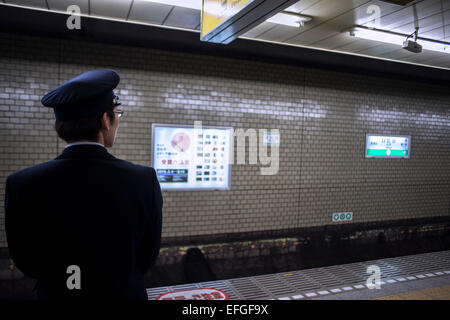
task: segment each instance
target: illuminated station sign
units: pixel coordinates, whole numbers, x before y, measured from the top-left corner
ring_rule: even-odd
[[[410,145],[411,137],[404,135],[398,135],[394,136],[382,135],[366,134],[366,143],[365,158],[410,158]]]

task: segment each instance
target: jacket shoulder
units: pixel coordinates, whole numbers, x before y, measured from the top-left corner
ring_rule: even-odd
[[[6,180],[7,184],[12,185],[21,184],[27,181],[31,182],[36,179],[47,174],[54,175],[55,170],[61,168],[61,164],[59,160],[52,160],[22,169],[9,175]],[[132,162],[116,158],[110,163],[117,168],[119,172],[125,173],[137,177],[147,177],[156,178],[156,172],[154,168],[147,166],[140,165],[132,163]]]
[[[43,173],[50,168],[55,164],[55,160],[49,160],[51,161],[44,162],[30,167],[24,168],[15,172],[11,174],[7,177],[7,181],[13,182],[16,181],[28,178]]]
[[[136,164],[129,161],[120,159],[116,159],[115,162],[116,160],[117,165],[125,169],[136,172],[137,173],[144,173],[156,175],[156,171],[153,167]]]

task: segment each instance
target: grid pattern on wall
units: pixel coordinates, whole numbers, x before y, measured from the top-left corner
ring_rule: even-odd
[[[163,236],[168,238],[298,228],[331,224],[332,212],[353,211],[353,223],[450,215],[450,96],[445,87],[414,82],[286,65],[113,45],[15,35],[0,33],[0,198],[4,200],[4,182],[8,175],[22,168],[55,158],[66,144],[55,136],[52,111],[41,106],[39,98],[62,82],[92,68],[113,68],[121,74],[121,82],[117,90],[126,112],[121,121],[115,146],[109,151],[117,157],[144,165],[150,165],[152,123],[193,125],[198,119],[206,126],[222,126],[245,129],[279,129],[281,138],[278,175],[260,175],[261,164],[237,164],[233,165],[231,191],[164,192],[164,219]],[[374,133],[411,135],[411,159],[364,159],[365,133]],[[0,247],[7,245],[4,229],[4,209],[2,201],[0,212]]]

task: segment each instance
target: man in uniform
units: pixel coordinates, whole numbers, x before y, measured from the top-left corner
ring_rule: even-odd
[[[106,149],[113,145],[120,118],[124,111],[119,109],[120,101],[113,91],[121,79],[114,70],[100,69],[86,72],[70,80],[45,95],[41,101],[44,106],[53,108],[56,119],[55,126],[58,136],[68,143],[60,155],[53,160],[24,169],[9,176],[6,183],[5,207],[6,231],[10,255],[17,267],[30,277],[37,279],[37,296],[42,299],[79,298],[147,299],[144,283],[144,275],[157,258],[160,246],[163,201],[159,183],[153,168],[134,164],[114,157]]]

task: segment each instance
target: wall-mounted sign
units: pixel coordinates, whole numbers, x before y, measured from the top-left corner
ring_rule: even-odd
[[[333,213],[332,216],[332,222],[338,222],[347,221],[351,221],[353,216],[353,213],[351,212],[344,212],[340,213]]]
[[[365,158],[410,158],[410,145],[411,137],[408,135],[399,135],[391,136],[387,135],[371,134],[366,134],[366,141]]]
[[[196,289],[178,290],[165,293],[158,296],[155,300],[228,300],[229,298],[228,294],[221,290],[213,288],[200,288]]]
[[[263,144],[266,146],[279,146],[280,144],[280,133],[278,132],[264,132],[263,140]]]
[[[153,124],[152,131],[152,165],[156,172],[162,190],[200,191],[209,190],[229,190],[231,183],[231,157],[233,145],[233,129],[226,127],[211,127],[201,126],[197,128],[193,126]]]
[[[206,41],[210,42],[228,44],[242,34],[246,32],[255,26],[291,5],[299,0],[203,0],[202,7],[201,35],[200,37],[201,41]]]

